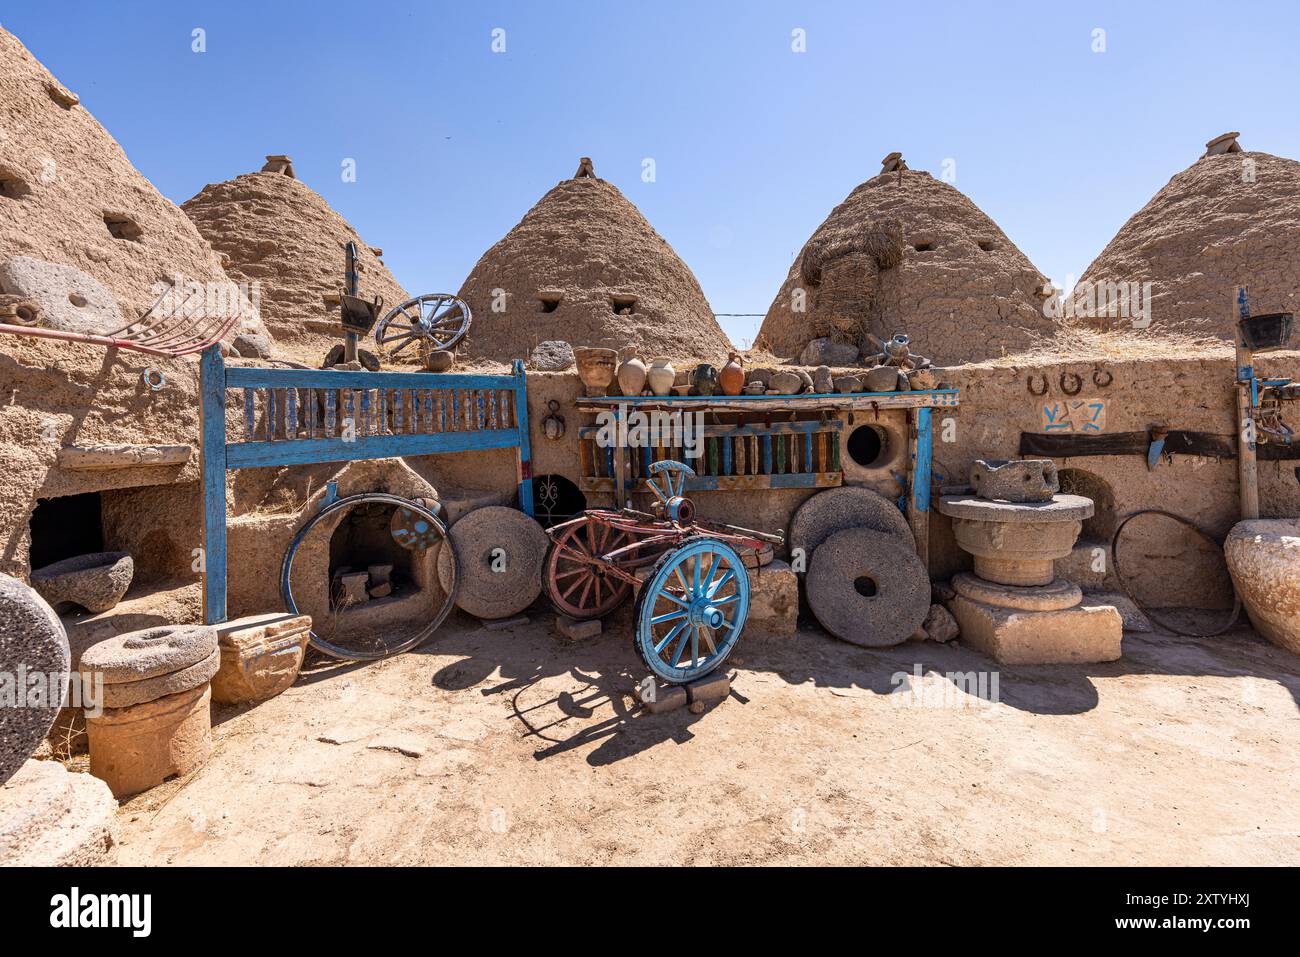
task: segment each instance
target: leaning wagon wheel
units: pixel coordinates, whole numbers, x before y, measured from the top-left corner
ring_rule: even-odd
[[[631,584],[606,572],[599,557],[632,542],[628,533],[611,525],[588,518],[585,522],[576,522],[561,534],[549,547],[544,568],[545,591],[552,604],[562,613],[580,621],[603,617],[625,601],[631,590]]]
[[[374,334],[377,343],[386,350],[389,356],[395,356],[414,343],[421,355],[434,351],[451,349],[467,334],[473,316],[468,303],[457,297],[446,294],[427,294],[406,301],[390,310],[377,325]]]
[[[702,678],[719,667],[735,647],[747,616],[750,589],[748,576],[739,553],[719,540],[701,536],[690,538],[658,559],[636,602],[634,644],[643,661],[655,676],[674,685]]]

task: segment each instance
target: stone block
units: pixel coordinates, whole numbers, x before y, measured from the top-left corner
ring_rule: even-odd
[[[68,772],[60,762],[28,760],[11,779],[0,786],[0,867],[80,867],[106,865],[115,863],[118,806],[107,785],[91,775]]]
[[[173,776],[185,774],[200,767],[211,753],[210,685],[205,683],[198,688],[121,709],[105,709],[97,716],[87,713],[87,730],[90,748],[90,773],[107,784],[115,797],[121,798],[145,791]]]
[[[597,637],[602,633],[602,623],[600,619],[582,620],[577,620],[564,615],[556,615],[556,628],[563,637],[572,640],[579,640]]]
[[[793,638],[796,633],[799,604],[798,578],[787,562],[773,559],[768,565],[754,569],[747,569],[750,585],[750,599],[748,616],[742,634],[742,641],[754,638]]]
[[[654,714],[664,713],[684,707],[688,704],[689,700],[687,690],[682,686],[668,686],[656,683],[653,696],[647,696],[638,686],[637,697],[648,711]]]
[[[703,678],[685,685],[688,701],[693,704],[700,703],[707,704],[722,701],[729,695],[731,687],[731,677],[724,672],[716,672]]]
[[[1112,661],[1121,658],[1123,626],[1119,611],[1112,606],[1082,604],[1071,608],[1052,611],[1026,611],[998,607],[957,595],[947,605],[958,623],[962,642],[986,653],[1002,664],[1071,664]]]
[[[280,694],[294,683],[299,673],[309,639],[312,620],[310,616],[281,613],[271,613],[241,618],[216,626],[220,652],[220,668],[212,680],[212,698],[219,703],[228,704],[263,701]]]

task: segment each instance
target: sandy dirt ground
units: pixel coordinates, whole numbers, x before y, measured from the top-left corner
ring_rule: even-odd
[[[317,667],[282,696],[255,707],[217,710],[214,755],[201,770],[123,803],[120,862],[126,864],[1058,864],[1300,864],[1300,720],[1300,661],[1243,629],[1214,640],[1126,634],[1123,661],[1104,665],[1003,668],[961,646],[911,643],[879,653],[842,644],[809,627],[792,640],[740,642],[732,697],[697,716],[686,710],[656,716],[634,709],[630,692],[643,675],[624,624],[608,622],[604,637],[573,643],[553,633],[551,614],[535,612],[530,626],[495,632],[456,617],[422,650],[373,665]],[[996,674],[999,703],[992,705],[957,688],[964,672]]]

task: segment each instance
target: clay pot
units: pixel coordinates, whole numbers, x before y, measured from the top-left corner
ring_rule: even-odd
[[[614,349],[589,347],[574,348],[575,359],[579,376],[585,387],[587,395],[591,397],[602,397],[607,394],[609,386],[614,379],[617,366],[617,353]]]
[[[772,375],[769,383],[770,387],[776,394],[789,395],[794,395],[800,392],[804,384],[802,379],[796,373],[782,371]]]
[[[657,396],[665,396],[671,393],[676,378],[676,370],[669,359],[660,357],[653,360],[647,372],[647,379],[651,392]]]
[[[745,386],[745,374],[740,356],[736,353],[731,352],[727,363],[718,374],[718,385],[722,393],[730,396],[739,395]]]
[[[618,383],[623,395],[633,397],[640,396],[644,389],[647,377],[647,369],[643,361],[635,355],[626,360],[618,367],[617,376]]]
[[[694,392],[702,396],[712,396],[717,389],[718,383],[718,370],[710,364],[704,363],[697,365],[691,377],[691,385]]]

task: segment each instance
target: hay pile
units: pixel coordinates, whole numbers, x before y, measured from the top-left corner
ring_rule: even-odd
[[[82,270],[108,291],[125,323],[137,318],[159,297],[159,284],[179,275],[189,283],[229,282],[217,255],[185,216],[135,168],[114,139],[13,35],[0,28],[0,264],[18,255]],[[265,335],[255,312],[244,302],[242,323],[234,332]],[[113,328],[98,328],[99,319],[90,320],[96,332],[113,332]],[[0,349],[21,348],[6,338]]]
[[[562,182],[548,192],[509,233],[480,258],[458,293],[471,304],[474,320],[466,351],[476,357],[507,359],[527,356],[540,341],[560,339],[577,346],[630,347],[644,357],[717,359],[725,356],[730,346],[692,272],[616,187],[588,173]]]
[[[860,185],[827,218],[804,247],[766,315],[758,342],[779,356],[797,356],[811,339],[827,336],[875,353],[866,334],[884,339],[898,332],[908,332],[919,351],[943,365],[984,359],[1019,350],[1052,333],[1054,324],[1043,312],[1041,290],[1047,281],[996,225],[961,192],[921,171],[908,170],[898,162],[890,170]],[[799,313],[797,290],[802,290],[805,310]]]
[[[1235,288],[1245,284],[1253,312],[1300,311],[1300,162],[1260,152],[1226,152],[1204,157],[1177,175],[1125,224],[1081,277],[1078,287],[1099,289],[1103,283],[1150,283],[1150,330],[1212,335],[1232,341],[1237,317]],[[1093,325],[1132,328],[1131,316],[1093,315]]]
[[[227,272],[241,280],[260,282],[262,319],[278,340],[308,349],[326,348],[340,339],[338,294],[345,277],[345,243],[357,243],[360,293],[363,298],[384,297],[384,311],[409,298],[371,247],[365,244],[354,228],[315,191],[294,177],[286,160],[280,170],[246,174],[218,184],[210,184],[181,207],[216,250],[228,257]]]

